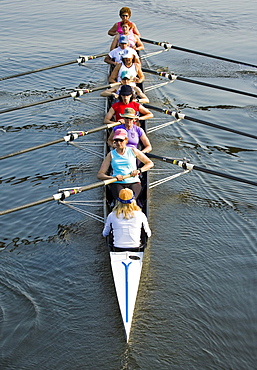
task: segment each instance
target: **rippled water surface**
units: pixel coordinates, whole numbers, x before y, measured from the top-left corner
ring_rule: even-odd
[[[145,259],[130,341],[126,344],[111,274],[108,254],[101,234],[103,223],[54,202],[48,202],[0,217],[0,265],[1,369],[255,369],[257,336],[256,297],[256,239],[257,210],[256,187],[196,171],[151,189],[149,222],[153,233]],[[3,1],[1,7],[0,78],[48,66],[74,61],[71,65],[0,81],[0,156],[61,138],[70,130],[87,130],[102,125],[106,101],[96,92],[88,94],[77,101],[69,98],[4,113],[6,109],[66,95],[82,83],[92,88],[105,85],[107,68],[101,58],[88,62],[85,68],[74,63],[80,55],[93,55],[108,51],[110,39],[106,32],[118,19],[118,12],[122,4],[118,1],[71,2],[67,1]],[[228,2],[150,1],[126,2],[132,8],[132,17],[144,38],[157,41],[167,41],[177,46],[256,64],[256,3],[250,0],[243,7],[241,1]],[[102,158],[96,155],[103,150],[103,133],[99,132],[78,140],[79,148],[63,142],[17,156],[0,160],[1,211],[50,197],[60,189],[94,183]],[[257,182],[256,167],[256,140],[200,124],[191,120],[182,120],[149,135],[155,154],[178,158],[188,158],[198,166]],[[148,92],[151,104],[165,109],[178,110],[188,116],[256,135],[257,115],[256,98],[178,80]],[[169,71],[189,79],[257,94],[257,69],[173,49],[148,58],[150,69]],[[86,210],[103,217],[102,204],[94,202],[102,199],[102,188],[76,195],[80,201],[94,201]],[[162,162],[156,162],[150,176],[152,182],[179,171],[178,167]],[[149,128],[173,120],[168,116],[154,111],[154,119],[149,122]],[[155,76],[146,74],[146,88],[164,81]],[[146,53],[162,50],[158,46],[145,44]]]

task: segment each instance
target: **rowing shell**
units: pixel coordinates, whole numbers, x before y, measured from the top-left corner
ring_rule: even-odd
[[[142,231],[141,236],[141,245],[140,249],[136,248],[135,252],[128,251],[120,252],[112,251],[111,237],[107,237],[107,245],[110,251],[110,259],[114,283],[117,297],[125,331],[127,343],[129,340],[130,332],[133,318],[133,314],[136,302],[140,280],[143,261],[144,250],[147,244],[147,237],[143,229]],[[140,175],[141,177],[142,190],[140,196],[141,207],[143,212],[148,216],[148,199],[149,183],[148,174],[147,171]],[[107,186],[104,190],[104,215],[105,219],[111,211],[111,206],[113,202],[112,196]],[[113,102],[111,99],[107,99],[106,110],[107,112]],[[140,121],[141,125],[145,132],[147,131],[146,121]],[[106,130],[106,143],[111,130]],[[108,144],[105,148],[105,156],[109,150]],[[142,89],[143,89],[143,86],[138,86]]]

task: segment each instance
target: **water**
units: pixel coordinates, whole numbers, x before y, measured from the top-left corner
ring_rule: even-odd
[[[194,171],[189,174],[152,189],[149,220],[153,234],[145,259],[140,290],[129,345],[126,344],[112,280],[107,251],[101,236],[102,224],[53,201],[1,217],[0,257],[1,273],[1,369],[148,369],[256,369],[256,214],[257,208],[256,187]],[[108,50],[110,39],[106,31],[118,20],[119,1],[103,1],[72,3],[67,1],[43,2],[2,0],[1,9],[0,77],[73,60],[79,56],[97,54]],[[136,4],[129,1],[126,5],[132,7],[133,17],[144,38],[160,41],[167,41],[179,46],[256,64],[256,3],[249,0],[244,7],[240,1],[204,3],[200,1],[147,2],[140,0]],[[58,188],[78,186],[95,182],[101,159],[69,145],[62,143],[1,161],[1,211],[48,197],[57,192]],[[155,132],[150,136],[154,154],[180,158],[187,157],[195,164],[257,182],[255,140],[185,120]],[[67,99],[3,114],[0,125],[1,155],[61,138],[70,130],[86,130],[103,124],[104,102],[96,92],[83,97],[83,103]],[[176,81],[148,94],[152,105],[180,110],[188,116],[255,134],[257,117],[256,99],[180,81]],[[106,67],[101,59],[89,62],[91,68],[78,67],[76,64],[0,82],[0,110],[66,94],[81,83],[100,86],[105,84]],[[219,61],[175,50],[171,50],[149,59],[151,69],[164,68],[180,76],[249,92],[256,93],[257,75],[254,68]],[[77,196],[87,200],[102,199],[102,189],[96,189]],[[155,119],[149,126],[169,121],[170,117],[154,111]],[[179,168],[162,162],[155,162],[155,169],[170,169],[174,174]],[[102,133],[87,136],[85,141],[98,143],[102,138]],[[86,208],[101,216],[102,206]],[[151,181],[159,179],[158,170],[151,173]],[[146,85],[156,82],[156,78],[148,75]],[[146,45],[146,51],[155,51],[159,47]]]

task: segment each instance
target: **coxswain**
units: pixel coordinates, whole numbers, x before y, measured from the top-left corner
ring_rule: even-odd
[[[126,188],[120,190],[115,206],[112,211],[108,216],[105,224],[103,232],[103,236],[106,237],[111,233],[113,234],[113,251],[117,252],[126,251],[134,251],[140,248],[141,244],[141,233],[142,227],[149,238],[151,236],[151,232],[146,215],[142,211],[140,207],[137,205],[132,189]]]

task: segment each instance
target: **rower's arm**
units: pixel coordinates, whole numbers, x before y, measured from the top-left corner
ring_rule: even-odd
[[[142,153],[147,153],[151,151],[152,149],[152,147],[148,138],[145,133],[143,133],[140,138],[141,141],[144,147],[142,150]]]
[[[107,217],[107,218],[102,234],[105,237],[107,237],[109,234],[111,230],[111,217],[112,217],[110,213]]]
[[[120,35],[118,33],[114,38],[112,42],[110,47],[110,51],[116,48],[118,45]]]
[[[119,96],[116,94],[117,88],[118,87],[114,87],[107,89],[100,93],[100,96],[104,97],[108,97],[113,96],[115,99]],[[145,103],[147,103],[146,101]]]
[[[114,148],[115,146],[113,140],[114,134],[114,130],[112,130],[112,131],[108,138],[107,143],[111,148]]]
[[[133,87],[135,93],[137,97],[136,101],[142,104],[147,104],[149,103],[149,99],[148,98],[142,91],[139,87],[135,86],[136,87]]]
[[[133,33],[139,37],[140,37],[140,34],[138,29],[135,23],[133,23],[133,28],[132,26]]]
[[[142,71],[140,64],[136,64],[135,62],[136,66],[137,74],[138,78],[137,76],[134,80],[134,82],[138,83],[142,83],[145,79],[145,77]]]
[[[141,112],[141,116],[138,117],[138,119],[139,121],[148,119],[153,118],[153,113],[151,112],[146,108],[142,105],[140,103],[139,110],[140,114]]]
[[[118,63],[120,64],[116,65],[111,74],[109,78],[109,82],[112,83],[118,82],[117,81],[118,75],[121,65],[121,63]]]
[[[144,167],[143,165],[140,170],[143,172],[148,170],[154,166],[154,163],[141,151],[135,148],[132,148],[133,151],[137,158],[143,163],[144,163]]]
[[[99,180],[103,180],[112,179],[113,177],[105,174],[108,170],[111,162],[111,153],[108,153],[103,162],[98,172],[97,177]]]
[[[115,112],[113,108],[111,107],[107,113],[104,119],[104,123],[107,124],[113,123],[115,121],[112,121],[112,117],[114,116]]]
[[[120,63],[113,61],[111,57],[108,55],[104,58],[104,62],[111,65],[116,65]]]
[[[143,219],[143,227],[148,237],[151,237],[151,229],[150,229],[148,221],[146,216],[145,215],[144,213],[143,216],[144,214]]]
[[[144,46],[142,42],[138,36],[136,42],[136,46],[135,50],[140,51],[138,50],[143,50],[144,48]]]
[[[108,35],[113,36],[115,36],[117,33],[117,23],[115,23],[108,32]]]

